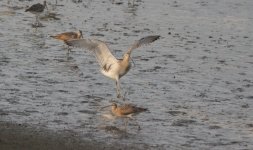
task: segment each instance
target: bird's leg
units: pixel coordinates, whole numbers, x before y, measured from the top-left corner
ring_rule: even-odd
[[[126,99],[126,95],[129,93],[125,92],[123,97],[122,98],[124,102]]]
[[[55,10],[57,6],[57,0],[55,0],[55,4],[53,6],[53,10]]]
[[[38,27],[40,26],[39,17],[39,15],[36,15],[36,21],[35,26]]]
[[[128,0],[128,5],[130,6],[134,6],[134,0],[132,0],[132,3],[130,2],[131,0]]]
[[[132,4],[130,2],[130,0],[128,0],[128,5]]]
[[[123,119],[125,120],[125,131],[127,131],[128,119],[128,118]]]
[[[120,93],[120,89],[119,80],[116,80],[116,86],[117,94],[117,98],[121,98],[122,97]]]
[[[138,127],[138,130],[141,130],[141,128],[136,119],[132,117],[130,118],[135,122]]]
[[[68,53],[69,53],[71,49],[70,50],[70,46],[67,46]]]
[[[68,61],[70,59],[69,54],[69,52],[66,53],[67,59]]]
[[[38,21],[38,15],[34,16],[36,17],[35,22],[34,26],[35,25],[37,25]]]

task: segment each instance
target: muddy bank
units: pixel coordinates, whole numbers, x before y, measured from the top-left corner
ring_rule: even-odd
[[[119,143],[110,144],[103,142],[99,142],[87,136],[86,139],[81,138],[78,134],[71,131],[54,131],[46,129],[40,128],[26,124],[18,124],[6,122],[0,122],[0,150],[20,150],[24,149],[27,150],[31,149],[42,150],[50,149],[51,150],[68,150],[72,149],[77,150],[98,150],[102,149],[107,150],[130,149],[148,149],[139,145],[131,145],[130,144],[126,145],[118,144]]]
[[[72,149],[77,150],[100,150],[102,149],[107,150],[130,149],[148,149],[144,147],[136,145],[124,145],[116,143],[112,144],[105,143],[103,142],[99,142],[95,140],[88,137],[88,135],[86,139],[82,139],[78,134],[71,131],[54,131],[36,127],[35,126],[31,126],[27,124],[19,124],[4,122],[0,122],[0,149],[3,150],[23,150],[21,149],[30,150],[28,149],[44,150],[48,149],[53,150],[68,150]]]

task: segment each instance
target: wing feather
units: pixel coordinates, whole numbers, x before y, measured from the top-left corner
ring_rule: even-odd
[[[133,45],[130,45],[132,46],[128,49],[127,53],[129,53],[130,54],[134,48],[135,49],[141,47],[142,45],[146,45],[155,41],[161,37],[158,35],[154,35],[152,36],[148,36],[144,37],[139,40],[135,41]]]
[[[105,42],[99,40],[93,39],[82,39],[78,40],[70,40],[65,42],[71,46],[82,48],[84,48],[94,53],[95,56],[101,68],[104,68],[104,66],[109,66],[115,63],[117,63],[117,59],[113,56]]]

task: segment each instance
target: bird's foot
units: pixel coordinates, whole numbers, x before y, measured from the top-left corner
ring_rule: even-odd
[[[70,53],[71,52],[71,48],[68,47],[67,49],[67,53]]]
[[[35,28],[43,27],[43,24],[39,22],[36,22],[32,24],[32,27]]]
[[[117,97],[119,99],[123,99],[121,100],[125,101],[125,97],[120,94],[118,94]]]
[[[121,94],[117,94],[117,98],[121,98],[122,97]]]
[[[123,97],[119,94],[118,93],[117,98],[121,99],[119,98],[121,98]]]

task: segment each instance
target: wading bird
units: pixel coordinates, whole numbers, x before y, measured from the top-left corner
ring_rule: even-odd
[[[48,10],[47,5],[45,0],[43,3],[43,4],[38,3],[33,5],[27,9],[26,8],[25,12],[29,12],[36,15],[36,23],[35,24],[39,25],[40,21],[39,23],[39,16],[44,10],[46,7]]]
[[[79,30],[76,32],[67,32],[59,34],[53,36],[49,36],[55,39],[61,40],[62,41],[67,45],[68,45],[68,53],[70,50],[69,46],[71,46],[66,42],[69,40],[79,39],[83,38],[82,32],[83,31]]]
[[[66,41],[67,44],[71,46],[83,48],[87,49],[92,52],[95,56],[100,66],[101,73],[106,76],[116,81],[117,98],[122,98],[120,91],[120,87],[119,82],[120,78],[123,76],[130,70],[131,66],[130,59],[132,58],[130,57],[132,50],[133,50],[143,45],[145,45],[153,42],[157,40],[161,36],[155,35],[153,36],[147,36],[139,40],[135,41],[133,45],[127,50],[122,59],[117,59],[113,56],[105,42],[95,39],[88,39],[72,40]]]
[[[119,106],[115,103],[110,104],[112,105],[102,107],[101,109],[108,107],[112,106],[111,107],[111,111],[113,115],[117,117],[124,118],[125,120],[125,129],[127,128],[128,118],[133,119],[133,116],[138,114],[142,112],[144,112],[148,110],[149,109],[145,108],[138,107],[132,104],[126,104]],[[140,126],[138,124],[138,126],[140,130]]]

